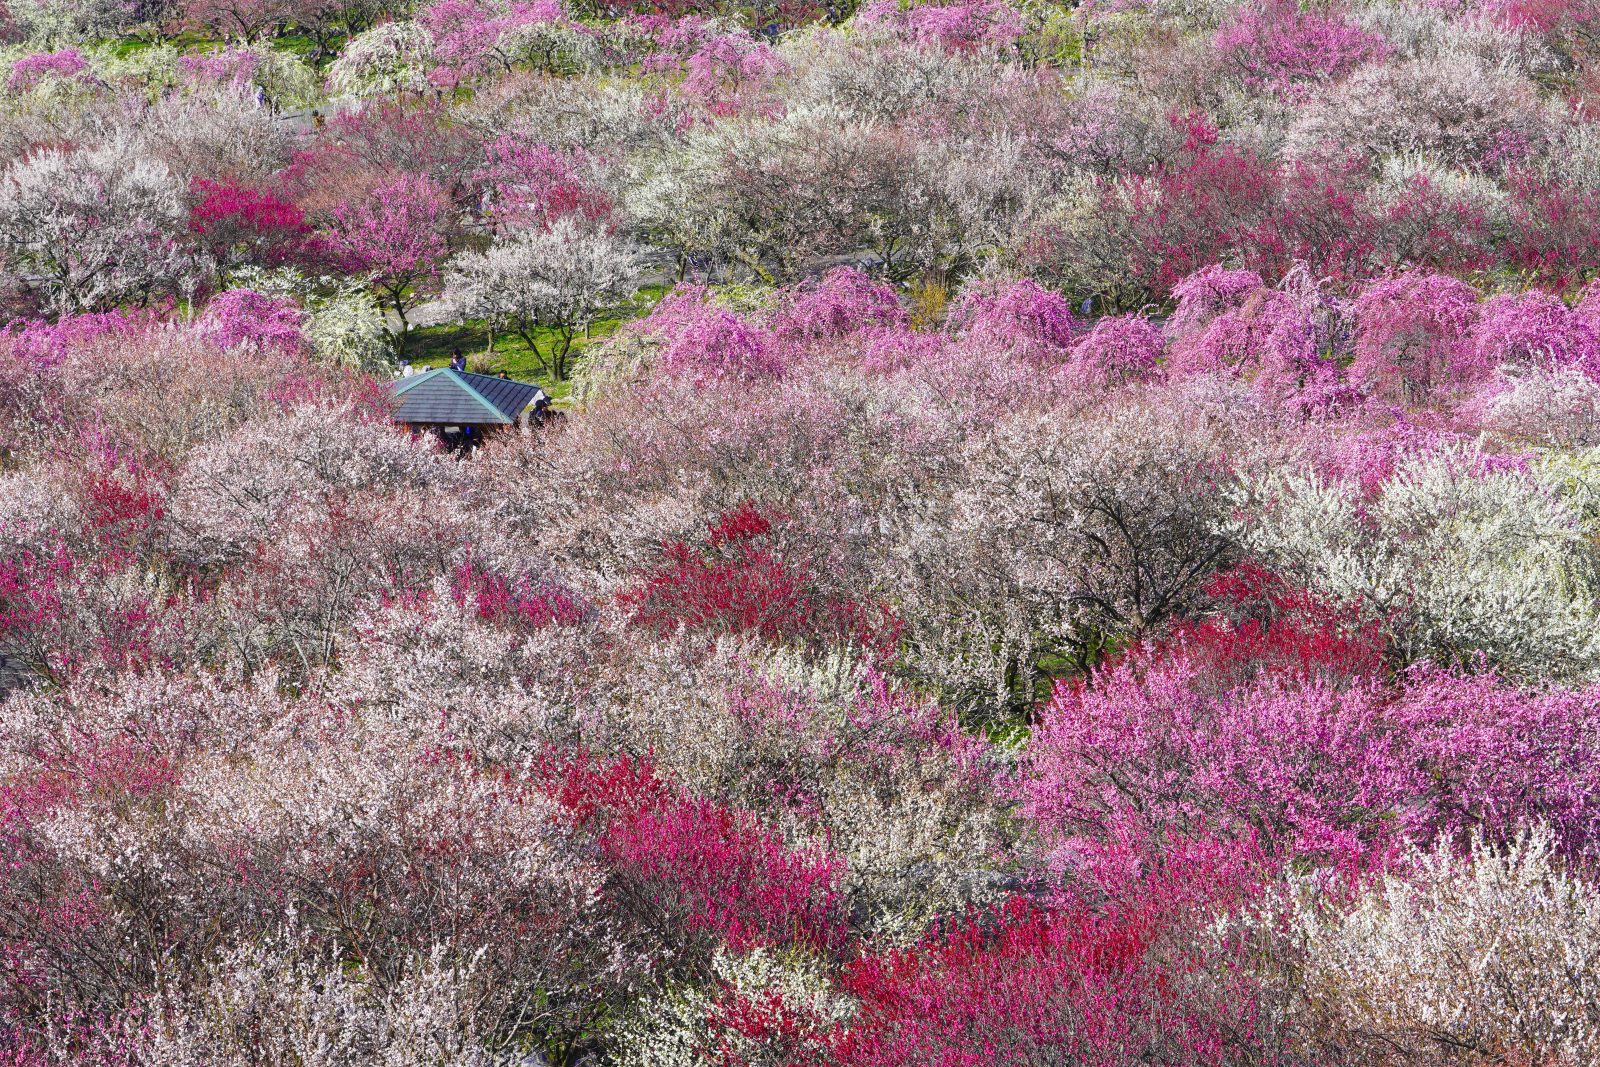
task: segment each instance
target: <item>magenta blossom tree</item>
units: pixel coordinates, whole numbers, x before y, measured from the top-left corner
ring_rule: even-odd
[[[381,304],[395,313],[389,329],[397,354],[402,356],[410,327],[408,315],[437,277],[439,265],[448,252],[451,205],[445,191],[432,180],[422,175],[403,174],[376,186],[366,197],[345,201],[334,208],[328,239],[330,251],[343,268],[361,277]]]
[[[1486,365],[1468,342],[1468,336],[1479,315],[1478,292],[1460,280],[1443,275],[1411,274],[1370,284],[1355,300],[1355,360],[1350,369],[1351,377],[1376,398],[1412,404],[1428,399],[1438,390],[1474,382],[1493,370],[1492,362]]]
[[[304,348],[302,329],[304,315],[299,307],[288,299],[270,296],[248,289],[230,289],[212,298],[201,318],[203,332],[224,348],[244,346],[277,347],[290,352],[298,352]]]

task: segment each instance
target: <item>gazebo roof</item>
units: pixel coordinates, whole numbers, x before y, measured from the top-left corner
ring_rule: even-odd
[[[485,375],[440,368],[396,381],[390,386],[400,402],[394,416],[396,422],[411,424],[467,425],[509,425],[517,422],[523,411],[545,394],[538,385]]]

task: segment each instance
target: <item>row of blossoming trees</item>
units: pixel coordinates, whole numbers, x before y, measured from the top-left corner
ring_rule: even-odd
[[[1486,297],[1453,277],[1411,272],[1340,295],[1301,272],[1273,285],[1251,271],[1208,267],[1178,282],[1172,315],[1078,318],[1062,296],[1029,281],[972,285],[938,326],[918,326],[895,288],[850,269],[760,295],[682,287],[585,367],[586,410],[541,437],[509,439],[463,464],[388,428],[381,389],[360,374],[319,369],[273,319],[251,336],[106,313],[13,329],[0,348],[0,409],[9,468],[0,478],[0,836],[0,1055],[20,1064],[489,1064],[537,1054],[565,1064],[1585,1064],[1600,1056],[1600,553],[1600,306],[1534,292]]]
[[[323,362],[369,363],[405,344],[414,307],[438,297],[458,316],[525,339],[555,378],[567,376],[572,339],[598,316],[624,309],[651,272],[774,283],[849,257],[915,292],[920,315],[936,317],[967,277],[1022,273],[1104,311],[1168,300],[1179,279],[1224,259],[1275,282],[1298,263],[1341,288],[1407,266],[1478,280],[1489,290],[1534,284],[1564,294],[1582,285],[1600,234],[1600,137],[1595,134],[1595,8],[1582,2],[1336,5],[1304,11],[1289,2],[1014,9],[997,0],[907,7],[871,2],[849,18],[787,4],[734,17],[488,0],[459,0],[346,15],[321,66],[255,35],[226,47],[111,41],[68,25],[80,8],[34,0],[13,10],[16,34],[32,34],[0,58],[0,239],[5,299],[16,313],[55,315],[133,306],[193,308],[240,288],[277,302],[279,318],[311,320],[312,349]],[[170,31],[185,25],[180,14],[134,4],[121,14]],[[285,10],[271,23],[308,32],[314,16]]]
[[[257,38],[222,52],[110,45],[93,34],[176,26],[181,12],[13,5],[20,33],[0,104],[0,253],[13,321],[0,346],[0,1064],[152,1067],[556,1064],[637,1067],[1588,1064],[1600,1060],[1600,310],[1593,18],[1583,5],[1013,9],[999,3],[886,6],[771,38],[723,17],[451,1],[340,16],[355,35],[320,72]],[[522,334],[555,375],[575,374],[579,411],[537,437],[503,439],[466,464],[392,430],[381,373],[419,303],[438,297],[458,315]],[[574,336],[630,299],[649,269],[681,282],[644,317],[573,363]],[[284,6],[264,23],[310,30],[314,15]],[[329,109],[321,127],[274,110],[296,102]],[[783,25],[825,13],[779,7],[755,13]]]

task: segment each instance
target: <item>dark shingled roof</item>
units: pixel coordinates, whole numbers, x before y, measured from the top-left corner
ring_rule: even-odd
[[[545,395],[538,385],[489,376],[440,368],[394,382],[391,387],[400,402],[394,416],[396,422],[411,424],[474,425],[507,425],[515,423],[526,408]]]

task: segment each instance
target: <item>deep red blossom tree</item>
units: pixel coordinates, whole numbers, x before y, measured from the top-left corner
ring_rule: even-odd
[[[1313,591],[1293,586],[1277,575],[1253,563],[1243,563],[1212,577],[1203,588],[1215,609],[1199,620],[1184,620],[1174,625],[1171,633],[1153,644],[1169,653],[1180,653],[1208,664],[1219,690],[1243,684],[1265,674],[1304,679],[1325,678],[1345,682],[1377,676],[1384,670],[1383,642],[1375,620],[1363,617],[1360,605],[1340,604]]]
[[[1600,247],[1600,196],[1591,189],[1575,187],[1520,169],[1512,173],[1509,184],[1512,194],[1509,231],[1502,246],[1504,259],[1543,285],[1560,291],[1579,286],[1593,269],[1596,249]]]
[[[456,571],[452,579],[452,592],[458,604],[471,606],[479,619],[535,631],[551,625],[574,625],[587,617],[591,610],[578,595],[551,580],[539,580],[527,575],[510,578],[475,567],[469,556]]]
[[[1102,908],[1072,905],[1046,909],[1020,899],[963,921],[909,949],[868,955],[847,966],[841,985],[858,1002],[854,1015],[827,1036],[830,1062],[851,1067],[914,1067],[928,1063],[977,1067],[1006,1063],[1104,1063],[1149,1062],[1197,1067],[1269,1056],[1271,1029],[1261,1025],[1257,994],[1226,938],[1210,950],[1182,933],[1183,922],[1203,922],[1204,908],[1182,915],[1181,905],[1196,906],[1198,896],[1151,880],[1138,900]],[[1211,870],[1185,872],[1194,880],[1217,874],[1214,863]]]
[[[189,229],[225,271],[248,265],[277,266],[297,259],[310,250],[308,246],[312,230],[300,208],[272,193],[226,180],[194,179],[189,192],[195,201],[189,215]]]
[[[1107,183],[1106,198],[1130,202],[1130,224],[1135,244],[1129,249],[1136,278],[1156,294],[1165,295],[1178,280],[1206,265],[1223,259],[1269,216],[1278,194],[1280,177],[1276,168],[1249,149],[1220,143],[1216,127],[1204,114],[1173,115],[1171,121],[1186,137],[1182,151],[1172,159],[1161,162],[1152,176],[1135,175],[1120,183]]]
[[[858,600],[823,588],[801,560],[792,560],[773,546],[771,538],[775,525],[790,521],[787,515],[764,513],[747,501],[710,524],[708,538],[698,547],[681,540],[663,544],[661,564],[645,573],[618,598],[636,625],[663,633],[681,629],[749,634],[777,643],[795,642],[805,646],[845,645],[859,648],[878,659],[892,656],[900,631],[900,621],[887,606]]]
[[[838,947],[842,933],[838,882],[843,863],[820,849],[791,849],[779,834],[747,815],[688,794],[658,776],[647,762],[626,758],[601,762],[580,755],[555,771],[549,788],[582,828],[593,835],[599,854],[612,873],[612,888],[621,911],[663,936],[675,954],[690,955],[724,945],[738,953],[759,946],[800,946],[823,951]]]

